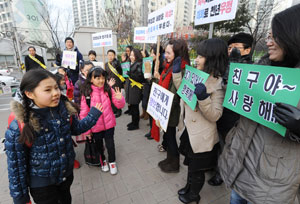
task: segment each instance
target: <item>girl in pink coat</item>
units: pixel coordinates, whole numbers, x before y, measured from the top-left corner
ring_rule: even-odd
[[[107,82],[107,72],[100,67],[93,67],[89,72],[87,78],[82,87],[81,92],[81,105],[80,118],[84,118],[88,113],[91,107],[100,102],[102,103],[103,107],[103,113],[93,128],[86,133],[90,135],[94,138],[101,153],[103,164],[101,167],[102,171],[107,172],[110,168],[110,173],[113,175],[117,173],[116,160],[115,155],[114,132],[114,128],[116,125],[116,120],[112,109],[111,104],[112,103],[119,109],[123,108],[125,104],[125,100],[119,88],[112,89]],[[105,158],[103,144],[103,138],[105,141],[105,143],[108,154],[108,165]]]

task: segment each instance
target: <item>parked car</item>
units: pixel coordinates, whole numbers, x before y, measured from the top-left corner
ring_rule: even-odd
[[[15,77],[9,76],[0,76],[0,79],[1,85],[4,85],[12,87],[18,87],[20,84],[20,80],[16,79]]]
[[[0,76],[8,76],[12,73],[8,70],[10,69],[0,69]]]

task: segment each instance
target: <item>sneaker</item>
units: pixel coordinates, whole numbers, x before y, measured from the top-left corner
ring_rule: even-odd
[[[113,163],[109,163],[109,166],[111,175],[113,175],[117,174],[117,169],[116,162],[111,162]]]
[[[109,171],[109,167],[105,159],[103,162],[103,166],[102,164],[101,169],[103,172],[108,172]]]

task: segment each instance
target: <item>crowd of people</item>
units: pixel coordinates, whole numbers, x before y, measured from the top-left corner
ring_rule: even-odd
[[[217,38],[204,40],[197,44],[196,68],[210,75],[206,82],[195,84],[196,107],[194,111],[176,93],[183,79],[186,65],[191,64],[187,42],[181,39],[171,39],[164,47],[151,46],[149,55],[147,51],[127,46],[119,61],[114,50],[107,50],[107,62],[104,69],[93,64],[96,59],[96,52],[92,50],[88,53],[89,60],[84,61],[72,38],[65,38],[66,50],[77,52],[77,65],[74,71],[61,66],[61,57],[57,56],[57,73],[55,74],[43,69],[44,61],[40,56],[36,55],[34,47],[29,47],[30,56],[26,58],[27,73],[23,76],[19,91],[15,93],[11,106],[12,108],[5,144],[7,157],[10,194],[16,204],[30,203],[29,191],[35,203],[72,203],[70,188],[73,181],[73,168],[79,168],[80,164],[75,160],[74,143],[71,135],[76,135],[76,142],[85,141],[87,137],[94,139],[101,156],[101,171],[117,174],[117,168],[114,139],[115,126],[125,125],[116,123],[116,118],[121,116],[126,103],[129,109],[123,113],[131,115],[131,122],[127,124],[127,131],[138,130],[140,119],[149,120],[150,129],[145,131],[145,139],[160,139],[160,122],[146,113],[152,83],[156,83],[174,94],[167,130],[162,134],[162,141],[158,146],[158,151],[167,151],[166,158],[158,163],[160,170],[166,173],[176,173],[180,171],[180,153],[185,157],[183,163],[188,168],[186,183],[178,192],[178,199],[184,203],[199,202],[201,198],[199,194],[205,182],[205,171],[214,169],[215,175],[207,181],[212,186],[224,184],[231,189],[230,204],[253,204],[294,203],[297,195],[300,204],[300,100],[297,107],[278,102],[274,110],[274,116],[279,124],[287,128],[287,132],[284,138],[273,130],[223,107],[224,99],[228,80],[229,62],[235,62],[252,64],[251,49],[253,37],[243,32],[232,36],[228,42]],[[300,22],[294,19],[300,18],[300,5],[296,5],[275,15],[272,21],[271,29],[266,38],[268,53],[260,60],[258,64],[294,68],[300,68]],[[150,72],[143,72],[143,57],[153,56],[153,63]],[[130,62],[130,68],[127,79],[123,77],[121,63]],[[183,122],[185,126],[177,144],[176,133]],[[144,67],[149,70],[149,64]],[[123,88],[126,94],[121,94]],[[143,112],[140,116],[140,108]],[[107,160],[105,155],[107,149]]]

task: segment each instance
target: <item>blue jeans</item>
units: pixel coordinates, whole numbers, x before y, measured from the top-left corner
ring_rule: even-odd
[[[250,203],[246,200],[244,199],[233,190],[231,192],[230,204],[252,204]]]

